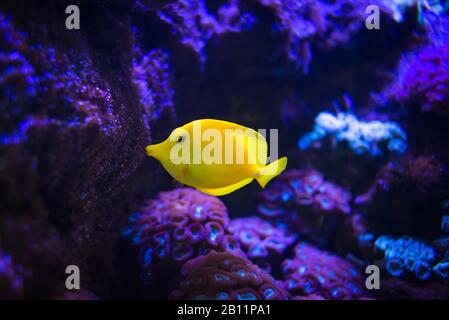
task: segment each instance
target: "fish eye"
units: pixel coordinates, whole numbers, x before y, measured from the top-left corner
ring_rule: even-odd
[[[180,143],[184,141],[184,137],[182,135],[178,137],[177,142],[178,143]]]

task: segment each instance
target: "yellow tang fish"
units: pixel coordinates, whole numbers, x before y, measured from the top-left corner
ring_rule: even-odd
[[[146,151],[148,155],[157,159],[174,179],[186,185],[191,186],[204,193],[217,196],[228,194],[248,184],[254,179],[264,188],[269,181],[283,171],[287,164],[287,157],[282,158],[267,165],[267,158],[268,148],[266,140],[263,135],[252,129],[230,122],[212,119],[202,119],[193,121],[175,129],[166,140],[161,143],[147,146]]]

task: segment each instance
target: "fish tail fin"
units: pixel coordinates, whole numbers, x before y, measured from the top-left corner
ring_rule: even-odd
[[[264,188],[269,181],[281,173],[286,168],[287,164],[287,157],[283,157],[283,158],[277,160],[261,168],[259,175],[255,178],[262,188]]]

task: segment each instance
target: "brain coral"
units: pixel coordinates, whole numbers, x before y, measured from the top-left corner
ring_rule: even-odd
[[[328,299],[358,299],[363,297],[367,294],[364,290],[364,278],[360,273],[357,267],[348,261],[337,256],[320,250],[305,243],[299,243],[294,250],[294,258],[285,260],[282,265],[282,270],[284,274],[285,284],[286,289],[295,297],[301,297],[313,295],[318,295]]]
[[[144,281],[152,282],[169,275],[172,280],[176,279],[179,275],[182,264],[189,259],[206,253],[211,250],[241,253],[238,243],[229,229],[229,220],[226,207],[218,198],[209,196],[190,188],[182,188],[158,194],[157,198],[149,201],[138,212],[129,217],[130,226],[123,231],[123,235],[130,238],[132,245],[138,249],[140,265]]]
[[[247,254],[248,258],[266,272],[271,273],[278,261],[277,260],[282,258],[283,255],[290,245],[295,241],[295,237],[284,230],[279,229],[263,219],[256,217],[250,217],[246,218],[240,218],[232,220],[230,224],[230,229],[234,234],[237,240],[240,244],[243,251]]]
[[[228,252],[221,252],[211,251],[205,256],[201,256],[188,261],[183,267],[182,272],[184,278],[179,285],[178,289],[171,293],[170,298],[175,299],[200,299],[204,300],[209,299],[216,300],[285,300],[289,298],[288,294],[282,286],[267,273],[263,271],[244,257],[234,255]]]

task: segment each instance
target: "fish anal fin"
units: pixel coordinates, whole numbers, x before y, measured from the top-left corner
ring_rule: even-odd
[[[206,194],[215,196],[219,196],[228,194],[252,182],[253,178],[248,178],[233,184],[225,187],[217,188],[198,188],[196,189]]]

